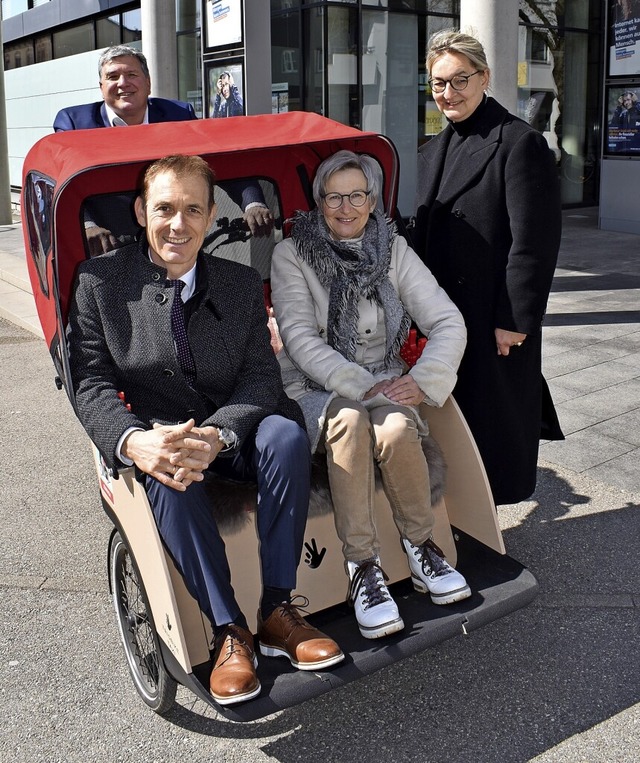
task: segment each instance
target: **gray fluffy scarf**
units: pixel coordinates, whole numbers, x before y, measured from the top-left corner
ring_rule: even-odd
[[[329,293],[328,322],[328,344],[351,362],[355,362],[358,336],[358,300],[363,297],[374,302],[382,308],[385,317],[386,349],[382,365],[368,369],[372,374],[386,370],[396,360],[408,334],[411,320],[388,277],[392,246],[397,234],[395,224],[376,209],[370,215],[362,239],[355,241],[339,241],[333,239],[322,214],[316,209],[309,212],[298,212],[295,218],[291,236],[295,243],[297,256],[313,270]]]

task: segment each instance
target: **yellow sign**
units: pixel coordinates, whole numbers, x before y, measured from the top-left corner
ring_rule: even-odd
[[[427,107],[425,114],[425,135],[437,135],[443,128],[443,117],[440,111],[436,109],[428,109]]]
[[[519,62],[517,72],[517,85],[522,88],[527,87],[529,83],[528,68],[528,64],[525,60],[525,62]]]

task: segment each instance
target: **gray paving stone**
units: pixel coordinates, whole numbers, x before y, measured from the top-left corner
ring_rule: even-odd
[[[540,446],[540,457],[546,461],[558,464],[577,472],[583,472],[592,469],[633,450],[633,446],[597,433],[590,428],[568,435],[564,441],[556,441],[545,443]]]
[[[573,350],[548,356],[546,351],[543,355],[543,371],[546,378],[552,378],[586,368],[595,367],[612,360],[623,362],[627,355],[627,351],[619,346],[614,342],[604,342],[578,350]],[[640,366],[640,356],[636,361]],[[626,363],[632,366],[636,363]]]
[[[606,363],[601,363],[595,366],[590,366],[583,368],[554,377],[554,381],[568,390],[573,390],[577,394],[585,394],[616,385],[629,380],[640,378],[638,371],[635,367],[619,363],[613,360]]]
[[[561,427],[565,437],[570,434],[590,427],[595,424],[597,424],[602,420],[596,416],[591,416],[582,412],[578,412],[561,405],[558,405],[556,400],[556,407]]]
[[[640,368],[640,352],[632,352],[632,353],[624,355],[618,358],[619,362],[635,366]]]
[[[640,400],[639,407],[622,415],[599,422],[591,427],[592,431],[599,433],[611,438],[634,445],[640,446]]]
[[[640,399],[640,379],[636,378],[618,384],[612,387],[572,398],[566,397],[564,405],[575,410],[597,416],[602,420],[614,417],[636,408]],[[562,388],[560,382],[553,380],[553,385]]]
[[[605,482],[610,482],[614,479],[616,484],[631,492],[636,491],[640,488],[640,448],[635,448],[622,455],[585,471],[590,477]],[[634,552],[637,556],[637,544],[634,549]]]

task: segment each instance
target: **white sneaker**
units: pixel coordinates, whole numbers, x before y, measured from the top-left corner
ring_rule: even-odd
[[[350,582],[348,597],[348,602],[353,605],[360,632],[365,638],[372,639],[379,638],[404,629],[404,623],[400,615],[396,604],[392,598],[385,583],[388,578],[380,566],[379,559],[375,558],[358,563],[347,561],[347,566]]]
[[[406,539],[402,538],[402,544],[408,559],[414,589],[422,593],[430,593],[431,599],[435,604],[444,605],[459,601],[471,597],[471,591],[463,575],[458,572],[448,564],[442,551],[431,538],[419,546],[415,546]]]

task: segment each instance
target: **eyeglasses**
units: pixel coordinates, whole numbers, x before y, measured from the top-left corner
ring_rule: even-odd
[[[481,72],[478,70],[469,75],[457,75],[449,80],[437,79],[433,79],[429,80],[429,84],[433,92],[439,94],[444,92],[448,83],[454,91],[462,91],[466,89],[470,78]]]
[[[354,207],[360,207],[365,204],[371,191],[364,191],[358,190],[348,194],[331,193],[322,195],[322,198],[327,207],[331,209],[337,209],[342,205],[344,197],[348,199],[350,204]]]

